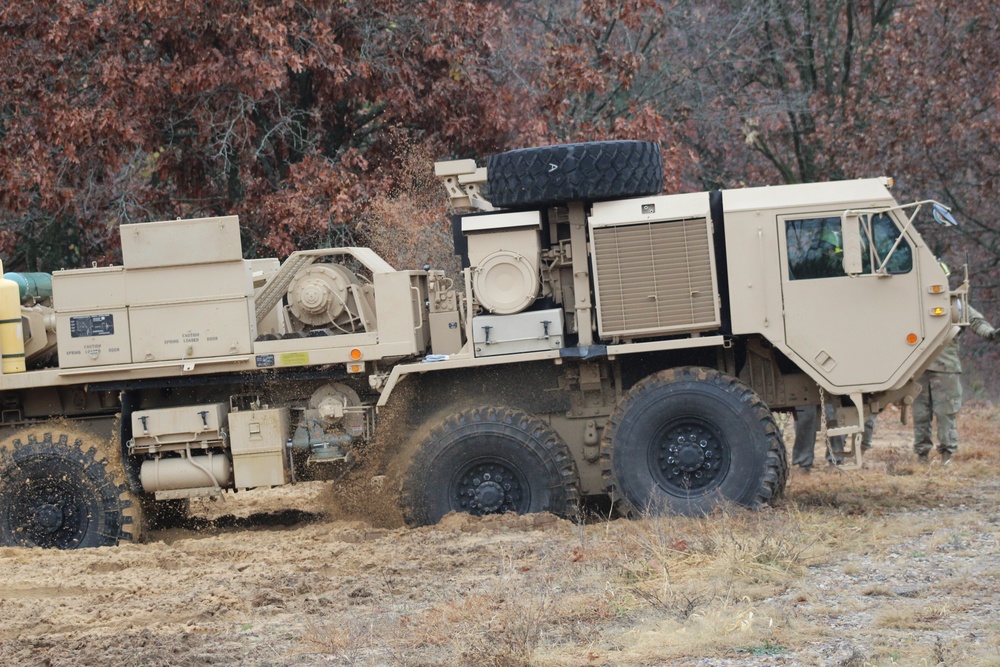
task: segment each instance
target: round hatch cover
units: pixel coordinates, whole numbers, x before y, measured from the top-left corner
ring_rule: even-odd
[[[476,270],[474,280],[474,289],[481,304],[492,313],[501,314],[513,314],[521,312],[533,303],[538,293],[539,280],[535,270],[527,259],[518,253],[504,250],[493,253],[483,260]]]

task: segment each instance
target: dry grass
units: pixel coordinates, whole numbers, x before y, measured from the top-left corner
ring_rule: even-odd
[[[968,410],[960,423],[963,445],[952,466],[917,466],[909,451],[909,429],[883,419],[865,469],[824,469],[792,477],[783,505],[755,513],[732,507],[703,519],[667,517],[574,524],[549,517],[452,517],[437,526],[412,530],[377,528],[359,521],[319,522],[259,531],[217,529],[206,534],[159,534],[154,542],[83,554],[4,550],[0,557],[10,574],[0,587],[0,610],[11,623],[0,646],[0,664],[164,664],[157,656],[171,656],[171,664],[430,666],[474,665],[552,667],[682,665],[727,666],[777,664],[852,667],[900,665],[1000,665],[1000,623],[995,612],[1000,595],[1000,521],[996,419],[989,410]],[[269,502],[321,512],[318,503],[330,501],[319,487],[307,498],[303,487],[278,487]],[[215,511],[235,512],[239,503],[256,512],[259,495],[241,494]],[[143,652],[136,657],[118,652],[123,645]]]
[[[757,513],[730,507],[707,518],[663,517],[564,526],[540,547],[499,546],[492,569],[458,588],[448,585],[415,605],[390,599],[363,601],[352,624],[314,628],[305,636],[309,650],[334,658],[335,664],[546,666],[693,664],[698,660],[719,660],[707,664],[741,664],[758,656],[788,656],[794,664],[816,664],[838,646],[839,665],[997,665],[1000,626],[978,630],[987,643],[973,647],[946,630],[977,609],[971,600],[1000,595],[1000,570],[985,579],[963,576],[964,563],[1000,535],[994,505],[995,495],[976,486],[989,482],[984,468],[1000,469],[1000,454],[992,444],[993,413],[970,411],[963,420],[963,448],[950,467],[917,465],[910,451],[907,427],[881,423],[875,447],[863,469],[822,469],[809,476],[793,476],[784,505]],[[504,522],[471,520],[452,524],[455,530],[502,530]],[[949,568],[918,576],[911,585],[906,578],[933,558],[944,558]],[[853,587],[854,594],[844,594],[839,587]],[[893,583],[897,570],[905,583]]]
[[[801,509],[812,507],[830,509],[849,514],[877,514],[905,509],[960,505],[966,496],[971,481],[993,478],[1000,467],[1000,447],[996,447],[997,417],[991,410],[971,409],[961,413],[959,429],[962,440],[960,448],[949,466],[942,466],[933,454],[931,465],[918,463],[912,451],[912,426],[898,423],[898,412],[891,410],[878,421],[876,447],[866,454],[864,467],[860,469],[846,467],[838,469],[819,468],[818,473],[807,477],[793,473],[788,495],[790,501]]]
[[[751,512],[735,509],[717,512],[711,519],[693,519],[681,517],[658,517],[632,522],[625,527],[622,560],[624,574],[645,580],[679,584],[708,579],[747,584],[781,581],[791,573],[800,572],[818,538],[803,521],[803,516],[797,512]]]
[[[902,605],[898,603],[876,615],[876,627],[896,629],[917,629],[932,630],[939,627],[949,616],[951,612],[947,604],[937,606],[933,605],[927,606],[919,603]]]
[[[352,665],[425,664],[416,656],[423,653],[436,657],[428,664],[465,664],[489,667],[529,667],[553,607],[549,592],[551,581],[541,582],[526,568],[522,570],[511,555],[501,555],[496,572],[483,578],[472,590],[446,591],[426,605],[412,606],[391,594],[391,605],[377,604],[374,609],[359,604],[359,614],[347,627],[319,623],[310,625],[302,638],[309,652],[331,656],[340,663]],[[387,582],[384,588],[390,594],[394,587]]]

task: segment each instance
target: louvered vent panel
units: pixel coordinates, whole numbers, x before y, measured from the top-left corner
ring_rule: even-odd
[[[719,320],[713,280],[707,219],[687,220],[594,228],[592,232],[600,335],[624,337],[650,336],[665,333],[706,330],[718,326]]]

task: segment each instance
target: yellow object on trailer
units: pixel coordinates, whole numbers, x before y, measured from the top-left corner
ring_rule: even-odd
[[[20,288],[14,281],[4,278],[0,278],[0,355],[2,355],[2,374],[25,372],[25,352],[21,315]],[[3,272],[2,260],[0,261],[0,276]]]

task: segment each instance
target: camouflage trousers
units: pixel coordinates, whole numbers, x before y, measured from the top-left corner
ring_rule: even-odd
[[[808,405],[796,407],[795,412],[795,436],[792,455],[792,464],[804,468],[810,468],[814,462],[814,452],[817,442],[819,406]],[[829,446],[826,452],[826,460],[831,463],[841,463],[845,447],[845,436],[835,436],[828,439]],[[826,413],[829,429],[836,425],[836,413],[832,404],[826,403]]]
[[[927,371],[919,380],[921,391],[915,399],[912,408],[914,427],[914,449],[917,454],[926,454],[933,448],[932,431],[932,421],[936,416],[937,422],[938,450],[942,452],[948,451],[954,453],[958,447],[957,416],[962,404],[961,373]]]

